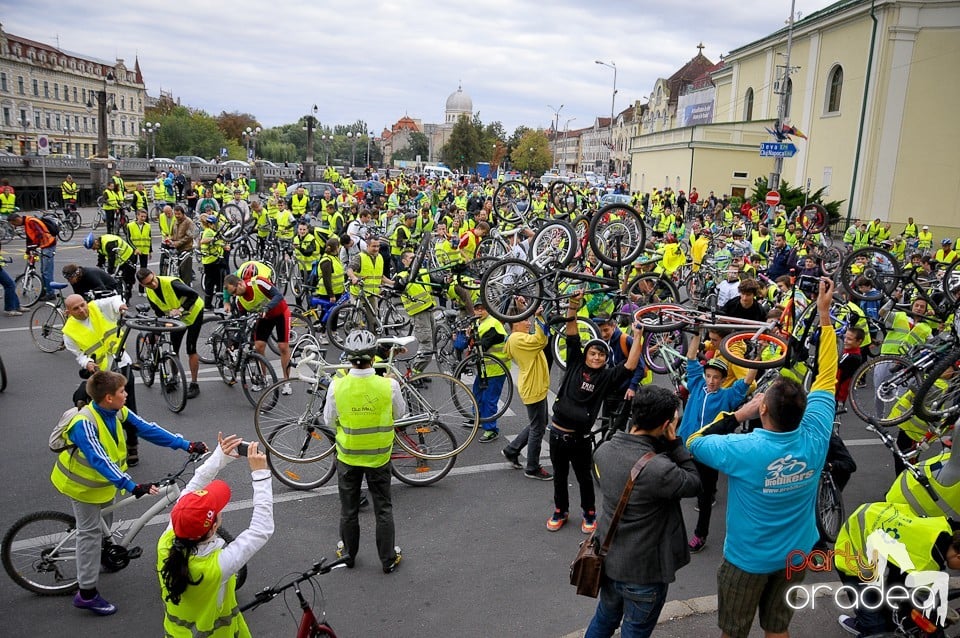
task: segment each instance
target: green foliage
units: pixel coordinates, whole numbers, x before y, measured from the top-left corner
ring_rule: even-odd
[[[163,108],[152,109],[146,113],[147,120],[157,121],[162,125],[156,137],[156,157],[174,157],[178,155],[195,155],[207,158],[218,156],[221,148],[227,147],[231,157],[242,158],[246,155],[244,150],[237,142],[229,141],[214,119],[201,110],[190,110],[185,107],[161,103]]]
[[[831,225],[839,221],[840,217],[840,208],[844,200],[826,202],[823,198],[825,187],[807,194],[804,188],[791,186],[786,180],[782,179],[777,190],[781,197],[781,204],[788,212],[803,206],[805,202],[818,204],[824,207],[828,212]],[[767,178],[761,177],[755,181],[749,200],[755,204],[764,202],[766,195],[769,190]]]
[[[552,158],[547,137],[543,130],[526,130],[519,139],[509,155],[514,168],[521,171],[527,171],[534,176],[542,174],[551,166]]]
[[[429,153],[429,141],[425,134],[418,132],[410,133],[410,142],[409,146],[393,153],[392,159],[412,161],[415,160],[418,154],[425,161]]]
[[[454,126],[449,139],[440,152],[441,159],[448,167],[464,169],[475,167],[478,161],[486,161],[491,153],[484,151],[481,145],[481,132],[482,126],[478,127],[476,118],[472,121],[462,114]]]

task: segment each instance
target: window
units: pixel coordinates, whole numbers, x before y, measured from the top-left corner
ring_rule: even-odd
[[[63,86],[63,99],[68,102],[70,100],[69,95],[69,91],[68,87],[65,83]]]
[[[121,124],[121,134],[125,136],[126,134],[126,121],[122,119]]]
[[[88,102],[87,91],[85,88],[82,91],[82,101],[85,105]]]
[[[60,97],[60,85],[58,84],[54,84],[54,95],[55,99],[59,99]]]
[[[33,95],[35,96],[39,96],[39,87],[38,80],[33,78],[32,83]]]
[[[0,90],[7,92],[8,90],[7,74],[4,72],[0,72]]]
[[[18,124],[24,126],[29,123],[26,109],[20,109],[20,118]]]
[[[826,113],[838,113],[840,109],[843,80],[843,71],[841,66],[838,65],[833,68],[828,76],[828,91],[826,109]]]
[[[61,118],[60,114],[56,114],[55,117],[54,124],[54,128],[57,132],[61,130]]]
[[[80,127],[80,121],[79,116],[74,115],[74,123],[73,130],[78,131],[79,131]]]
[[[78,94],[77,87],[73,87],[73,92],[72,90],[73,96],[73,101],[74,103],[78,102]]]
[[[125,97],[123,96],[121,96],[120,107],[121,110],[125,110]]]
[[[83,122],[83,129],[84,133],[89,131],[88,118],[84,115]]]
[[[18,76],[18,93],[21,95],[25,95],[24,80],[23,76]]]
[[[744,171],[734,171],[733,174],[733,178],[736,179],[747,179],[748,177],[748,172]]]
[[[744,100],[744,121],[748,122],[752,120],[753,116],[754,96],[754,92],[752,87],[747,89]]]
[[[115,120],[111,120],[110,125],[110,131],[112,135],[116,134]]]
[[[3,120],[5,126],[11,126],[10,111],[10,107],[3,107]]]
[[[43,86],[43,91],[45,99],[50,97],[49,90],[49,83],[46,81],[44,81]]]
[[[786,81],[786,86],[784,92],[784,117],[789,118],[791,113],[792,97],[793,86],[792,79],[788,78]]]
[[[39,111],[35,111],[34,114],[34,124],[35,128],[39,130],[41,126],[41,114]]]
[[[46,113],[45,116],[45,121],[46,127],[48,130],[52,128],[51,123],[51,117],[50,113]]]

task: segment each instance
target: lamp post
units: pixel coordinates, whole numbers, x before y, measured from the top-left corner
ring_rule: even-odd
[[[564,170],[566,170],[567,161],[566,157],[568,149],[567,146],[568,134],[567,136],[569,124],[578,118],[574,117],[568,119],[565,124],[564,130],[563,145],[563,162]]]
[[[613,124],[615,108],[615,101],[617,90],[616,91],[617,68],[614,62],[607,63],[600,60],[595,60],[595,63],[613,69],[613,87],[611,107],[610,128],[610,151],[612,156],[613,148]],[[606,175],[609,173],[609,161],[605,170]]]
[[[27,132],[31,124],[24,114],[20,120],[20,124],[24,131],[23,138],[20,142],[20,154],[24,155],[29,151],[28,147],[29,141],[27,137]]]
[[[97,102],[98,112],[97,122],[98,130],[98,136],[96,158],[105,160],[108,156],[107,122],[108,104],[107,85],[115,80],[112,72],[108,72],[104,78],[102,89],[96,92],[95,97]],[[119,110],[115,103],[111,103],[109,107],[110,114],[115,113]],[[88,100],[87,107],[92,109],[93,103]]]
[[[256,145],[256,139],[262,130],[260,126],[254,127],[248,127],[243,131],[243,135],[246,141],[247,155],[248,160],[255,156],[256,150],[255,143]]]
[[[321,135],[321,139],[324,150],[325,156],[325,165],[329,167],[330,161],[330,156],[329,151],[330,145],[333,140],[333,135]]]
[[[156,135],[158,134],[161,124],[158,122],[146,122],[144,125],[148,138],[148,146],[147,151],[148,159],[153,159],[156,155]]]
[[[357,140],[360,134],[353,131],[348,131],[346,135],[351,142],[352,149],[351,152],[351,171],[355,163],[355,153]]]
[[[554,109],[553,105],[546,105],[554,112],[553,145],[554,152],[552,158],[552,164],[555,169],[556,167],[556,158],[557,138],[559,119],[559,114],[564,106],[562,103],[559,108]]]
[[[314,131],[318,122],[317,118],[318,106],[314,103],[310,112],[304,118],[306,126],[302,128],[307,132],[306,149],[306,157],[303,165],[305,177],[307,181],[314,181],[315,175],[314,146]]]

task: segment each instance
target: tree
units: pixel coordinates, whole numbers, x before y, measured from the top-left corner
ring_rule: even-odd
[[[514,168],[523,171],[527,171],[532,175],[538,175],[543,173],[551,166],[552,158],[546,134],[541,130],[527,130],[519,139],[510,154],[510,158]]]
[[[429,153],[429,141],[425,134],[420,132],[412,132],[409,137],[409,145],[402,149],[395,151],[392,155],[392,159],[414,161],[419,154],[421,158],[426,158]]]
[[[235,140],[242,145],[244,141],[242,134],[247,127],[254,129],[260,125],[257,120],[253,115],[236,111],[229,113],[223,111],[220,115],[216,117],[217,124],[224,133],[227,138]]]
[[[463,169],[476,167],[477,162],[482,161],[489,157],[489,153],[484,153],[481,147],[481,140],[476,125],[465,115],[461,115],[454,126],[449,139],[440,152],[441,158],[447,166]]]
[[[152,109],[146,113],[146,119],[159,122],[161,126],[156,138],[156,156],[173,157],[177,155],[196,155],[207,158],[219,156],[222,148],[227,147],[230,157],[241,158],[245,155],[241,146],[235,141],[227,139],[215,120],[202,110],[192,110],[182,106],[173,106],[172,108]]]
[[[805,204],[812,203],[822,205],[827,211],[829,215],[829,224],[836,224],[840,219],[840,207],[844,200],[825,202],[823,198],[825,187],[811,193],[807,194],[803,188],[790,186],[786,180],[782,179],[777,190],[780,194],[781,204],[788,213]],[[753,204],[760,204],[765,202],[766,195],[769,190],[767,178],[760,177],[755,180],[753,190],[749,199]]]

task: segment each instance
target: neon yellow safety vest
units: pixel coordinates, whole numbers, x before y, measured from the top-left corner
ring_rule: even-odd
[[[906,224],[902,235],[906,238],[916,238],[918,233],[917,224]]]
[[[363,279],[363,290],[370,294],[378,294],[381,288],[384,269],[384,259],[382,255],[377,254],[376,261],[366,252],[359,252],[360,272],[356,274]]]
[[[394,439],[394,416],[392,412],[392,388],[390,380],[376,375],[361,377],[349,374],[334,381],[335,386],[334,399],[338,413],[336,436],[337,461],[347,465],[363,467],[382,467],[390,461]]]
[[[331,275],[332,295],[339,297],[344,292],[345,286],[345,270],[340,259],[336,256],[328,254],[324,254],[319,261],[319,265],[328,262],[331,264]],[[328,295],[321,275],[316,289],[316,293],[321,296]]]
[[[113,210],[117,210],[124,201],[124,197],[123,193],[108,189],[104,191],[104,200],[103,207],[104,211]]]
[[[222,573],[219,562],[220,548],[204,556],[190,555],[188,565],[190,584],[181,596],[179,605],[166,600],[168,591],[162,577],[160,579],[161,597],[165,604],[164,635],[169,638],[249,638],[251,634],[240,612],[236,596],[236,573],[226,581],[222,603],[217,604]],[[161,535],[157,545],[157,572],[159,575],[175,540],[173,529],[168,529]]]
[[[111,502],[119,490],[101,474],[90,465],[82,451],[75,446],[60,452],[51,474],[51,481],[59,492],[77,501],[92,504],[105,504]],[[128,410],[125,406],[117,413],[116,439],[110,432],[98,411],[91,406],[80,411],[73,419],[68,427],[67,433],[81,421],[91,420],[97,426],[99,442],[107,457],[111,461],[124,473],[127,468],[126,436],[121,423],[128,418]]]
[[[79,192],[79,188],[76,182],[68,182],[64,181],[61,186],[61,194],[64,202],[77,199]]]
[[[16,197],[14,193],[0,193],[0,214],[6,215],[14,212]]]
[[[213,240],[200,243],[201,263],[205,265],[215,263],[223,254],[224,250],[222,241],[217,238],[217,231],[213,228],[205,228],[201,235],[201,240]]]
[[[916,515],[907,504],[879,502],[863,504],[852,514],[840,530],[835,543],[835,562],[837,569],[848,575],[857,576],[863,571],[863,576],[870,577],[873,566],[868,564],[872,560],[866,554],[866,537],[880,528],[904,545],[916,571],[937,571],[942,568],[932,558],[932,550],[940,533],[952,534],[950,526],[945,517],[924,517]],[[888,560],[905,571],[903,567],[897,564],[895,556],[890,554]],[[858,569],[858,559],[863,564]]]
[[[166,189],[165,185],[161,182],[156,182],[151,189],[154,202],[165,201],[166,199]]]
[[[915,414],[908,419],[897,426],[912,440],[918,442],[924,438],[930,428],[930,424],[920,418]],[[901,415],[909,411],[913,411],[916,400],[914,390],[910,389],[897,399],[893,406],[890,409],[890,413],[886,416],[891,419]],[[946,380],[942,379],[937,379],[934,383],[936,388],[942,391],[947,389],[948,385]]]
[[[219,182],[215,182],[212,188],[214,199],[225,199],[227,188],[225,184]]]
[[[924,321],[917,321],[912,328],[907,312],[897,311],[893,313],[892,324],[881,345],[881,354],[897,355],[905,353],[909,349],[926,341],[932,333],[932,328]]]
[[[272,299],[256,285],[256,279],[245,281],[247,286],[253,289],[253,299],[248,301],[243,296],[237,295],[237,302],[248,312],[254,312],[258,311],[265,306]]]
[[[910,506],[913,512],[920,516],[938,517],[943,516],[953,521],[960,521],[960,482],[948,486],[940,483],[937,478],[944,466],[950,459],[950,452],[946,452],[921,462],[918,469],[922,471],[934,492],[939,496],[935,502],[925,487],[908,471],[903,471],[888,490],[885,500],[892,503],[904,503]]]
[[[69,317],[63,327],[63,333],[75,342],[83,354],[93,359],[100,370],[109,370],[112,360],[116,353],[119,342],[119,330],[117,324],[106,318],[95,303],[91,303],[87,305],[89,316],[90,328],[73,317]]]
[[[116,257],[114,262],[117,267],[125,263],[133,256],[134,252],[133,247],[119,236],[110,234],[105,234],[100,237],[100,253],[109,259],[110,252],[116,249]]]
[[[135,249],[140,251],[141,254],[146,255],[151,252],[152,244],[152,226],[148,223],[143,223],[142,226],[139,222],[134,221],[127,223],[127,229],[132,245]]]
[[[477,330],[476,338],[479,342],[480,336],[492,330],[504,336],[504,341],[494,345],[484,352],[491,355],[505,364],[503,368],[494,364],[485,364],[485,371],[488,377],[493,376],[500,376],[504,374],[504,368],[509,371],[512,361],[505,351],[505,343],[507,335],[506,331],[502,323],[493,316],[489,315],[479,323]]]
[[[174,228],[177,222],[175,216],[172,215],[168,217],[165,213],[159,216],[159,228],[161,233],[161,237],[168,238],[172,236]]]
[[[931,232],[927,231],[920,231],[918,238],[918,249],[923,250],[928,250],[932,248],[933,241],[933,237]]]
[[[305,194],[301,196],[296,194],[294,194],[291,199],[291,209],[294,214],[298,216],[305,214],[309,201],[309,196]]]
[[[292,240],[295,234],[296,221],[292,212],[290,211],[283,211],[278,213],[276,217],[277,221],[277,236],[279,239]]]
[[[391,238],[391,255],[397,257],[401,256],[404,250],[408,248],[408,243],[413,231],[401,222],[395,229]]]
[[[422,271],[418,278],[407,282],[401,298],[405,309],[411,317],[422,312],[434,309],[437,305],[433,296],[429,273]],[[407,280],[409,276],[409,271],[403,271],[396,276]]]
[[[202,311],[204,306],[203,299],[198,296],[190,308],[184,307],[185,297],[178,296],[173,289],[173,283],[177,281],[183,283],[179,278],[170,276],[154,276],[160,285],[158,290],[144,286],[147,299],[155,304],[162,312],[167,313],[178,308],[183,308],[183,313],[180,319],[189,326],[193,324]]]

